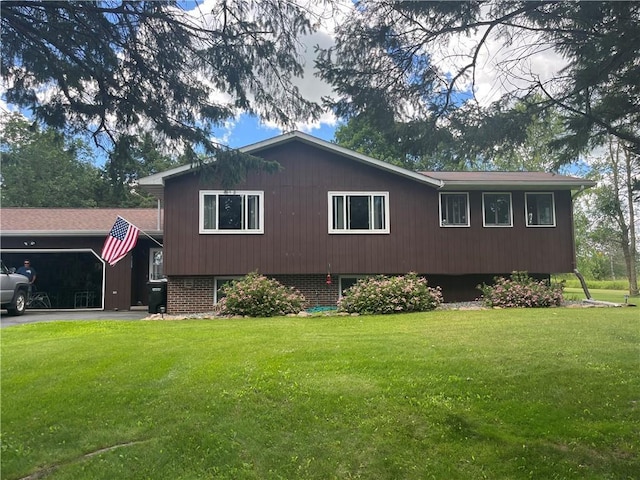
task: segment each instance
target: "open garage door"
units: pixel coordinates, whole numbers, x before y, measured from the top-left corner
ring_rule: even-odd
[[[17,268],[22,265],[25,259],[29,259],[37,274],[36,292],[46,293],[52,309],[104,308],[104,264],[91,249],[70,250],[60,249],[40,250],[30,249],[28,250],[2,250],[2,258],[6,266]],[[38,304],[33,307],[38,309]]]

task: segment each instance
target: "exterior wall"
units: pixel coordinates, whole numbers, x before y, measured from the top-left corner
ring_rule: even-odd
[[[524,190],[512,191],[514,226],[509,228],[485,228],[482,224],[482,191],[469,191],[471,228],[444,228],[439,226],[439,197],[436,189],[299,142],[291,142],[260,153],[266,158],[279,161],[283,168],[276,174],[250,172],[245,182],[237,186],[238,190],[264,190],[264,234],[200,235],[198,231],[198,191],[204,189],[220,189],[216,182],[207,182],[195,175],[183,175],[167,181],[165,189],[165,273],[169,276],[233,276],[255,271],[271,276],[290,275],[325,275],[329,269],[334,276],[345,274],[394,274],[412,271],[433,275],[492,275],[516,270],[537,273],[572,272],[574,261],[570,191],[555,191],[556,228],[529,228],[525,227]],[[328,191],[389,191],[390,234],[328,234]]]

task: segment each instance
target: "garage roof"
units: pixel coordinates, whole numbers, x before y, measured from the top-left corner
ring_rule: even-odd
[[[34,236],[106,236],[115,222],[118,215],[122,217],[149,235],[162,235],[163,219],[163,211],[155,208],[136,208],[132,209],[118,208],[86,208],[82,209],[64,208],[0,208],[0,236],[11,236],[28,234]]]

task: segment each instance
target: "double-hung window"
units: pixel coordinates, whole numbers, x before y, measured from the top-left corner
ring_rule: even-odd
[[[236,234],[262,234],[264,230],[263,226],[264,210],[264,195],[262,191],[237,191],[233,192],[219,191],[200,191],[200,221],[199,232],[205,234],[213,233]]]
[[[329,233],[389,233],[389,192],[328,192],[328,203]]]
[[[556,222],[555,215],[555,211],[554,194],[545,192],[541,193],[535,192],[537,193],[525,193],[526,212],[526,223],[527,227],[554,227]]]
[[[443,227],[469,227],[469,208],[468,193],[448,193],[440,192],[440,225]]]
[[[512,220],[512,208],[511,193],[483,193],[483,221],[485,227],[511,227],[513,223]]]

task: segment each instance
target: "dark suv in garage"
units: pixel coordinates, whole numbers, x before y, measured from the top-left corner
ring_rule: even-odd
[[[25,311],[27,305],[29,292],[29,285],[27,277],[12,272],[5,266],[4,262],[0,262],[0,308],[7,309],[8,315],[22,315]]]

